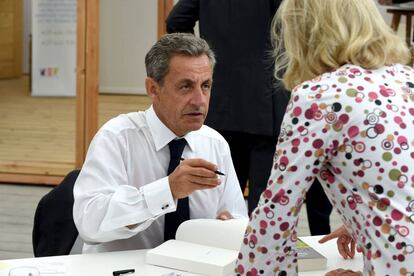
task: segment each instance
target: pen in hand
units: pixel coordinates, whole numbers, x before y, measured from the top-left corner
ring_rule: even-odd
[[[218,175],[224,176],[226,175],[218,170],[215,170],[214,173]],[[185,159],[181,157],[180,160],[182,161],[186,160]]]

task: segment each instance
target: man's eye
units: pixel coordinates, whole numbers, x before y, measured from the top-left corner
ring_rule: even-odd
[[[191,86],[189,85],[182,85],[180,88],[180,89],[185,90],[187,90],[191,88]]]
[[[204,84],[203,87],[203,89],[210,89],[211,87],[211,85],[209,84]]]

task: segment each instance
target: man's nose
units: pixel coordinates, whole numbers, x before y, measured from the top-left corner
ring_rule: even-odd
[[[205,103],[207,99],[207,95],[204,90],[200,87],[196,89],[193,92],[192,96],[191,103],[196,105],[200,105]]]

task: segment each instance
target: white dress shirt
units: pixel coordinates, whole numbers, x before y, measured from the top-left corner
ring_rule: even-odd
[[[177,136],[161,122],[151,106],[147,111],[124,114],[109,121],[98,131],[91,144],[83,167],[74,187],[74,201],[73,216],[79,233],[86,243],[82,252],[100,252],[120,250],[152,248],[162,243],[164,238],[164,214],[176,211],[176,202],[173,198],[169,186],[167,171],[170,157],[168,143]],[[201,218],[216,218],[220,212],[227,210],[236,218],[247,218],[247,211],[241,190],[234,169],[228,144],[220,134],[206,125],[184,136],[187,142],[182,155],[184,159],[202,158],[215,164],[226,175],[221,177],[222,182],[217,188],[195,191],[189,197],[190,219]],[[136,228],[130,229],[125,226],[139,224]]]

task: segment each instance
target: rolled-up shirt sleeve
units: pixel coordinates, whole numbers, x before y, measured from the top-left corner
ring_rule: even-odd
[[[128,183],[127,166],[125,161],[127,152],[126,142],[114,133],[101,129],[92,141],[83,167],[74,187],[74,198],[73,217],[79,233],[86,243],[101,243],[121,239],[127,239],[148,228],[154,220],[166,213],[175,211],[176,205],[169,188],[168,177],[161,178],[138,188]],[[127,225],[138,225],[130,230]]]

